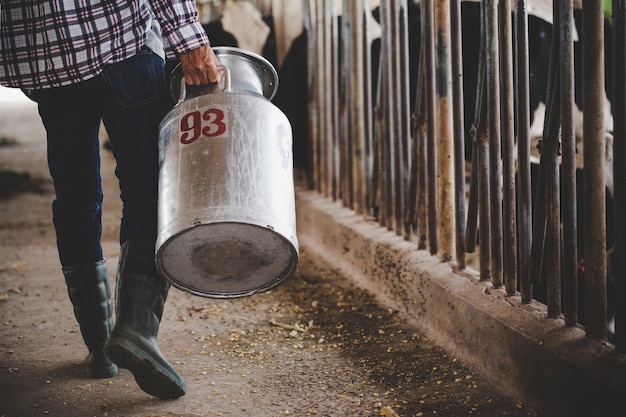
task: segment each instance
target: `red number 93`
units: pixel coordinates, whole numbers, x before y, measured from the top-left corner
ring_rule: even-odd
[[[226,130],[226,125],[224,122],[224,112],[216,108],[211,108],[203,112],[197,111],[191,112],[186,114],[181,117],[180,124],[181,135],[180,140],[181,144],[191,144],[203,135],[209,137],[214,137],[222,135]],[[203,124],[203,121],[208,122]]]

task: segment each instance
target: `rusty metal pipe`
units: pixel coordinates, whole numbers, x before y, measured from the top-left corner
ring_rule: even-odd
[[[472,156],[471,165],[470,186],[468,204],[468,212],[466,233],[466,249],[468,253],[475,253],[478,236],[478,229],[480,205],[481,185],[479,179],[480,172],[478,150],[480,146],[479,138],[485,128],[486,120],[486,74],[485,63],[486,59],[484,51],[485,50],[486,38],[484,30],[484,24],[481,23],[480,51],[478,59],[478,74],[477,91],[475,105],[474,121],[471,129],[472,143]],[[483,7],[481,3],[481,22],[484,18]]]
[[[515,10],[515,42],[516,72],[515,70],[517,100],[518,104],[516,113],[518,161],[517,178],[517,239],[519,282],[520,292],[523,303],[529,303],[532,299],[532,286],[530,282],[529,269],[531,247],[532,225],[532,206],[530,164],[530,108],[528,38],[528,13],[526,0],[517,0]]]
[[[411,126],[412,132],[411,136],[410,157],[411,157],[409,186],[407,198],[407,208],[405,214],[405,224],[417,225],[418,229],[418,240],[419,242],[418,206],[422,205],[420,189],[420,170],[422,162],[420,160],[420,149],[424,136],[423,132],[425,125],[423,84],[424,86],[423,67],[424,63],[423,56],[423,48],[420,48],[419,62],[418,66],[415,108],[414,108],[411,119]]]
[[[470,177],[468,204],[467,219],[465,245],[467,253],[474,253],[476,249],[476,245],[478,237],[478,164],[476,151],[477,145],[477,133],[474,126],[471,133],[472,137],[472,153]]]
[[[560,49],[560,78],[561,82],[560,93],[561,109],[562,175],[561,179],[562,195],[561,209],[562,213],[563,233],[562,245],[563,255],[562,280],[563,285],[562,302],[564,317],[567,325],[576,325],[578,321],[577,241],[576,184],[576,150],[573,114],[574,110],[574,72],[573,49],[573,0],[564,0],[559,3]]]
[[[353,28],[349,40],[350,46],[349,53],[343,53],[350,61],[348,78],[346,80],[350,90],[350,103],[347,109],[348,115],[346,119],[350,124],[352,130],[351,139],[351,175],[352,183],[351,188],[353,195],[352,207],[358,215],[366,213],[365,206],[364,150],[366,137],[366,127],[365,106],[366,98],[364,93],[365,81],[365,68],[363,64],[365,60],[365,50],[367,36],[366,31],[368,22],[363,20],[364,10],[364,2],[350,2],[344,1],[344,18],[349,21],[349,27]]]
[[[310,161],[307,173],[309,180],[310,187],[319,192],[319,187],[320,183],[319,179],[318,130],[318,108],[317,103],[319,95],[319,90],[318,47],[318,37],[317,6],[315,0],[304,0],[306,5],[307,13],[305,13],[305,25],[308,31],[307,60],[308,66],[307,70],[308,78],[308,98],[307,96],[309,118],[308,123],[309,128],[308,147],[310,157]]]
[[[455,209],[456,264],[458,268],[462,269],[466,268],[466,248],[465,244],[466,234],[466,221],[467,211],[466,207],[465,166],[465,146],[463,90],[462,49],[461,0],[452,0],[450,10],[451,56],[452,95],[453,115],[454,159],[453,157],[455,189],[454,193]]]
[[[339,79],[340,75],[339,64],[339,20],[338,11],[341,0],[329,0],[330,17],[329,28],[330,32],[329,37],[330,43],[329,47],[330,51],[330,87],[331,94],[330,101],[331,105],[330,112],[330,141],[331,148],[329,152],[331,176],[330,182],[331,188],[331,192],[333,200],[337,200],[341,197],[342,189],[340,182],[340,126],[339,103]]]
[[[333,95],[332,53],[333,47],[331,42],[332,24],[332,19],[331,4],[334,0],[323,0],[320,2],[322,9],[322,18],[321,22],[323,35],[321,55],[322,59],[321,65],[323,73],[322,94],[321,106],[320,110],[323,115],[320,131],[322,133],[321,142],[323,144],[321,157],[323,178],[323,191],[326,196],[334,198],[333,188],[333,153],[334,149],[333,138]]]
[[[351,36],[350,23],[350,19],[345,18],[345,11],[341,20],[341,41],[340,45],[341,51],[341,69],[338,110],[340,127],[339,131],[340,153],[339,162],[340,182],[342,206],[351,208],[353,206],[351,193],[352,175],[352,162],[351,155],[352,139],[352,125],[350,119],[351,97],[351,91],[349,83],[352,63],[350,59],[345,59],[346,56],[350,57],[351,44],[350,40]],[[348,0],[343,0],[342,6],[344,12],[349,6]]]
[[[531,250],[531,265],[529,269],[531,283],[540,283],[544,266],[546,241],[549,225],[550,208],[552,202],[550,192],[554,191],[552,182],[559,151],[558,147],[559,123],[559,95],[554,92],[559,86],[558,55],[558,20],[553,27],[553,35],[548,73],[547,100],[546,114],[543,132],[543,140],[539,143],[540,163],[535,198],[532,245]],[[554,278],[548,276],[549,280]]]
[[[389,78],[390,84],[389,88],[390,96],[390,128],[393,132],[393,138],[391,142],[393,175],[393,229],[397,235],[403,235],[408,241],[411,231],[406,229],[404,219],[406,192],[408,185],[408,144],[409,128],[408,65],[408,45],[406,0],[394,0],[389,2],[389,8],[385,20],[388,24],[387,31],[390,35],[390,69]]]
[[[488,180],[490,181],[489,192],[490,202],[489,206],[490,214],[490,239],[486,242],[481,239],[481,248],[490,245],[492,282],[495,288],[500,288],[503,283],[503,247],[502,224],[502,178],[500,104],[500,81],[498,19],[498,0],[485,0],[485,15],[484,19],[487,39],[486,45],[487,55],[486,63],[487,79],[488,134],[489,152],[489,162],[490,166]]]
[[[392,41],[390,7],[388,2],[385,1],[380,4],[380,14],[382,30],[381,47],[381,55],[380,70],[382,87],[382,95],[378,98],[381,103],[382,119],[381,143],[383,153],[381,163],[382,176],[383,182],[381,190],[382,203],[381,206],[381,217],[382,225],[389,230],[394,230],[394,169],[393,162],[394,158],[393,147],[395,139],[395,130],[391,128],[393,117],[392,88],[392,66],[393,58],[391,45]]]
[[[435,56],[435,13],[434,0],[425,0],[423,4],[424,23],[423,28],[424,37],[425,63],[425,71],[426,81],[425,85],[426,97],[427,143],[426,149],[427,153],[427,165],[428,169],[427,186],[427,197],[428,201],[427,205],[428,215],[428,236],[430,247],[430,253],[434,255],[438,253],[438,229],[437,196],[437,181],[435,173],[438,171],[437,162],[437,149],[436,134],[437,130],[436,109],[436,80],[435,76],[436,72],[435,66],[436,62]]]
[[[401,235],[403,222],[402,215],[403,204],[402,169],[402,141],[400,125],[399,90],[401,86],[401,75],[399,65],[399,34],[397,6],[397,0],[392,0],[381,3],[381,8],[386,8],[383,31],[389,36],[388,72],[387,76],[388,88],[388,112],[389,120],[388,127],[390,134],[390,139],[389,143],[391,160],[391,181],[392,217],[391,228],[397,235]]]
[[[378,221],[381,226],[386,226],[387,222],[388,210],[386,202],[386,186],[387,166],[385,163],[385,153],[387,149],[385,145],[386,135],[385,114],[384,116],[385,107],[386,85],[384,81],[385,77],[385,66],[382,64],[386,61],[387,52],[383,44],[384,37],[381,37],[381,45],[379,55],[379,69],[378,74],[376,100],[374,110],[373,138],[374,142],[375,156],[373,163],[372,190],[372,209],[376,216]]]
[[[416,106],[416,124],[415,128],[416,156],[417,165],[416,170],[416,184],[417,188],[416,193],[416,200],[417,243],[418,249],[423,250],[427,249],[428,235],[427,205],[428,201],[427,196],[427,156],[426,158],[427,138],[426,105],[425,78],[425,61],[424,54],[425,49],[422,44],[420,59],[420,65]]]
[[[613,111],[615,123],[614,128],[614,157],[616,161],[626,161],[626,26],[626,0],[613,0],[613,6],[614,66],[614,85],[622,87],[614,89],[612,99]],[[626,353],[626,303],[622,301],[626,299],[626,219],[622,216],[615,216],[615,241],[613,257],[613,262],[615,278],[615,299],[623,302],[616,303],[615,314],[615,333],[613,342],[619,352]],[[626,164],[620,163],[614,165],[614,207],[615,213],[624,213],[626,209]]]
[[[559,164],[560,146],[559,142],[560,124],[560,92],[559,49],[559,24],[558,7],[554,3],[554,19],[550,61],[547,97],[548,103],[542,143],[540,168],[543,172],[544,183],[536,200],[537,234],[533,236],[532,264],[542,265],[545,259],[548,317],[556,317],[561,314],[561,273],[560,266],[561,262],[560,251],[560,200]],[[534,277],[539,283],[543,269],[538,267],[534,271]]]
[[[551,70],[554,74],[554,80],[551,86],[552,104],[548,119],[547,131],[545,138],[547,170],[546,183],[546,222],[547,226],[545,251],[547,284],[547,295],[548,317],[558,317],[561,313],[561,258],[560,235],[560,188],[559,159],[561,151],[559,140],[561,103],[560,86],[560,46],[559,37],[560,29],[559,8],[557,2],[554,2],[553,44],[550,65],[555,67]]]
[[[489,33],[487,19],[487,12],[485,3],[481,2],[480,14],[481,18],[481,43],[479,65],[479,80],[476,115],[476,148],[472,151],[476,153],[476,166],[477,176],[480,252],[479,256],[480,272],[480,281],[491,281],[491,223],[490,218],[491,214],[490,205],[489,141],[490,130],[488,126],[488,79],[487,62],[489,58],[489,53],[487,49]]]
[[[486,112],[484,112],[485,116],[483,120],[485,122],[479,124],[477,131],[478,138],[476,144],[478,180],[479,226],[479,236],[480,240],[479,245],[480,252],[479,256],[480,262],[480,281],[489,281],[492,279],[491,270],[491,253],[490,249],[491,233],[490,211],[489,152],[489,143],[488,130],[486,124]]]
[[[436,61],[437,125],[437,163],[438,217],[439,247],[439,259],[444,262],[451,260],[454,254],[454,195],[453,188],[454,184],[453,165],[454,144],[452,116],[452,102],[450,26],[450,2],[436,2],[435,12],[436,26]]]
[[[315,9],[315,36],[314,40],[315,44],[315,72],[316,86],[315,99],[316,129],[315,144],[316,176],[317,192],[327,196],[325,187],[326,186],[324,165],[325,161],[324,157],[325,153],[324,131],[325,115],[324,106],[325,88],[324,84],[325,80],[324,73],[324,28],[323,24],[324,12],[324,3],[320,1],[316,1],[313,6]]]
[[[592,339],[603,339],[607,337],[606,262],[606,210],[604,173],[605,157],[604,134],[604,105],[603,101],[605,88],[604,77],[604,20],[602,0],[589,0],[583,3],[583,31],[585,38],[583,45],[583,69],[584,113],[583,117],[584,153],[584,225],[585,287],[586,307],[585,316],[586,336]]]
[[[500,3],[500,43],[502,52],[500,56],[502,102],[501,111],[502,150],[503,220],[502,226],[503,238],[503,278],[507,295],[514,295],[517,291],[517,248],[515,178],[515,152],[513,67],[512,23],[511,19],[512,13],[511,2],[504,1]]]
[[[373,189],[370,185],[372,181],[373,161],[374,157],[373,140],[373,105],[372,82],[372,66],[371,45],[373,40],[370,36],[370,17],[371,13],[369,0],[361,0],[361,5],[359,9],[361,13],[359,20],[362,24],[364,30],[360,41],[363,43],[361,64],[363,69],[363,101],[362,105],[363,117],[364,131],[362,156],[363,160],[362,166],[363,172],[363,189],[362,203],[365,208],[363,215],[369,217],[372,213],[370,209],[371,196]]]
[[[405,215],[407,208],[409,179],[410,175],[410,98],[409,89],[410,83],[409,78],[409,44],[408,11],[407,0],[398,0],[397,5],[398,37],[399,41],[398,47],[399,57],[398,61],[400,78],[398,106],[399,114],[399,142],[401,146],[399,158],[401,165],[399,170],[400,174],[401,190],[402,195],[401,200],[401,205],[398,212],[398,219],[402,234],[405,240],[410,240],[411,234],[411,224],[405,221]]]

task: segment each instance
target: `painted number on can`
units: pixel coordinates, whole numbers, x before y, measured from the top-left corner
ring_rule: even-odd
[[[183,144],[191,144],[202,136],[211,137],[216,137],[225,133],[227,127],[224,121],[224,113],[221,109],[211,108],[203,112],[195,111],[188,113],[182,116],[180,122],[180,129],[181,133],[180,142]]]

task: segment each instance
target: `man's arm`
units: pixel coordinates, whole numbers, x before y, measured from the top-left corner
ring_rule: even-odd
[[[150,0],[150,4],[161,25],[166,51],[170,56],[175,55],[179,56],[184,77],[187,84],[199,85],[217,81],[219,77],[218,71],[219,61],[211,48],[208,37],[198,19],[198,13],[194,0],[172,0],[168,1],[158,0]]]

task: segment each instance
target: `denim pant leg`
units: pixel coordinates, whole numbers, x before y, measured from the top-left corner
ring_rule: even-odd
[[[103,112],[103,120],[109,136],[116,161],[116,174],[119,179],[123,209],[120,233],[120,243],[130,240],[156,241],[157,228],[158,178],[159,171],[158,151],[159,124],[172,105],[165,80],[164,61],[148,50],[142,50],[134,57],[126,61],[106,66],[102,79],[111,93]]]
[[[53,181],[56,197],[52,205],[53,211],[53,221],[57,236],[57,246],[62,266],[69,266],[85,263],[92,263],[103,259],[100,241],[101,237],[101,215],[103,195],[101,186],[99,145],[98,134],[100,123],[99,111],[91,91],[92,83],[82,83],[71,86],[38,91],[34,97],[38,103],[39,112],[47,132],[47,153],[49,168]]]

